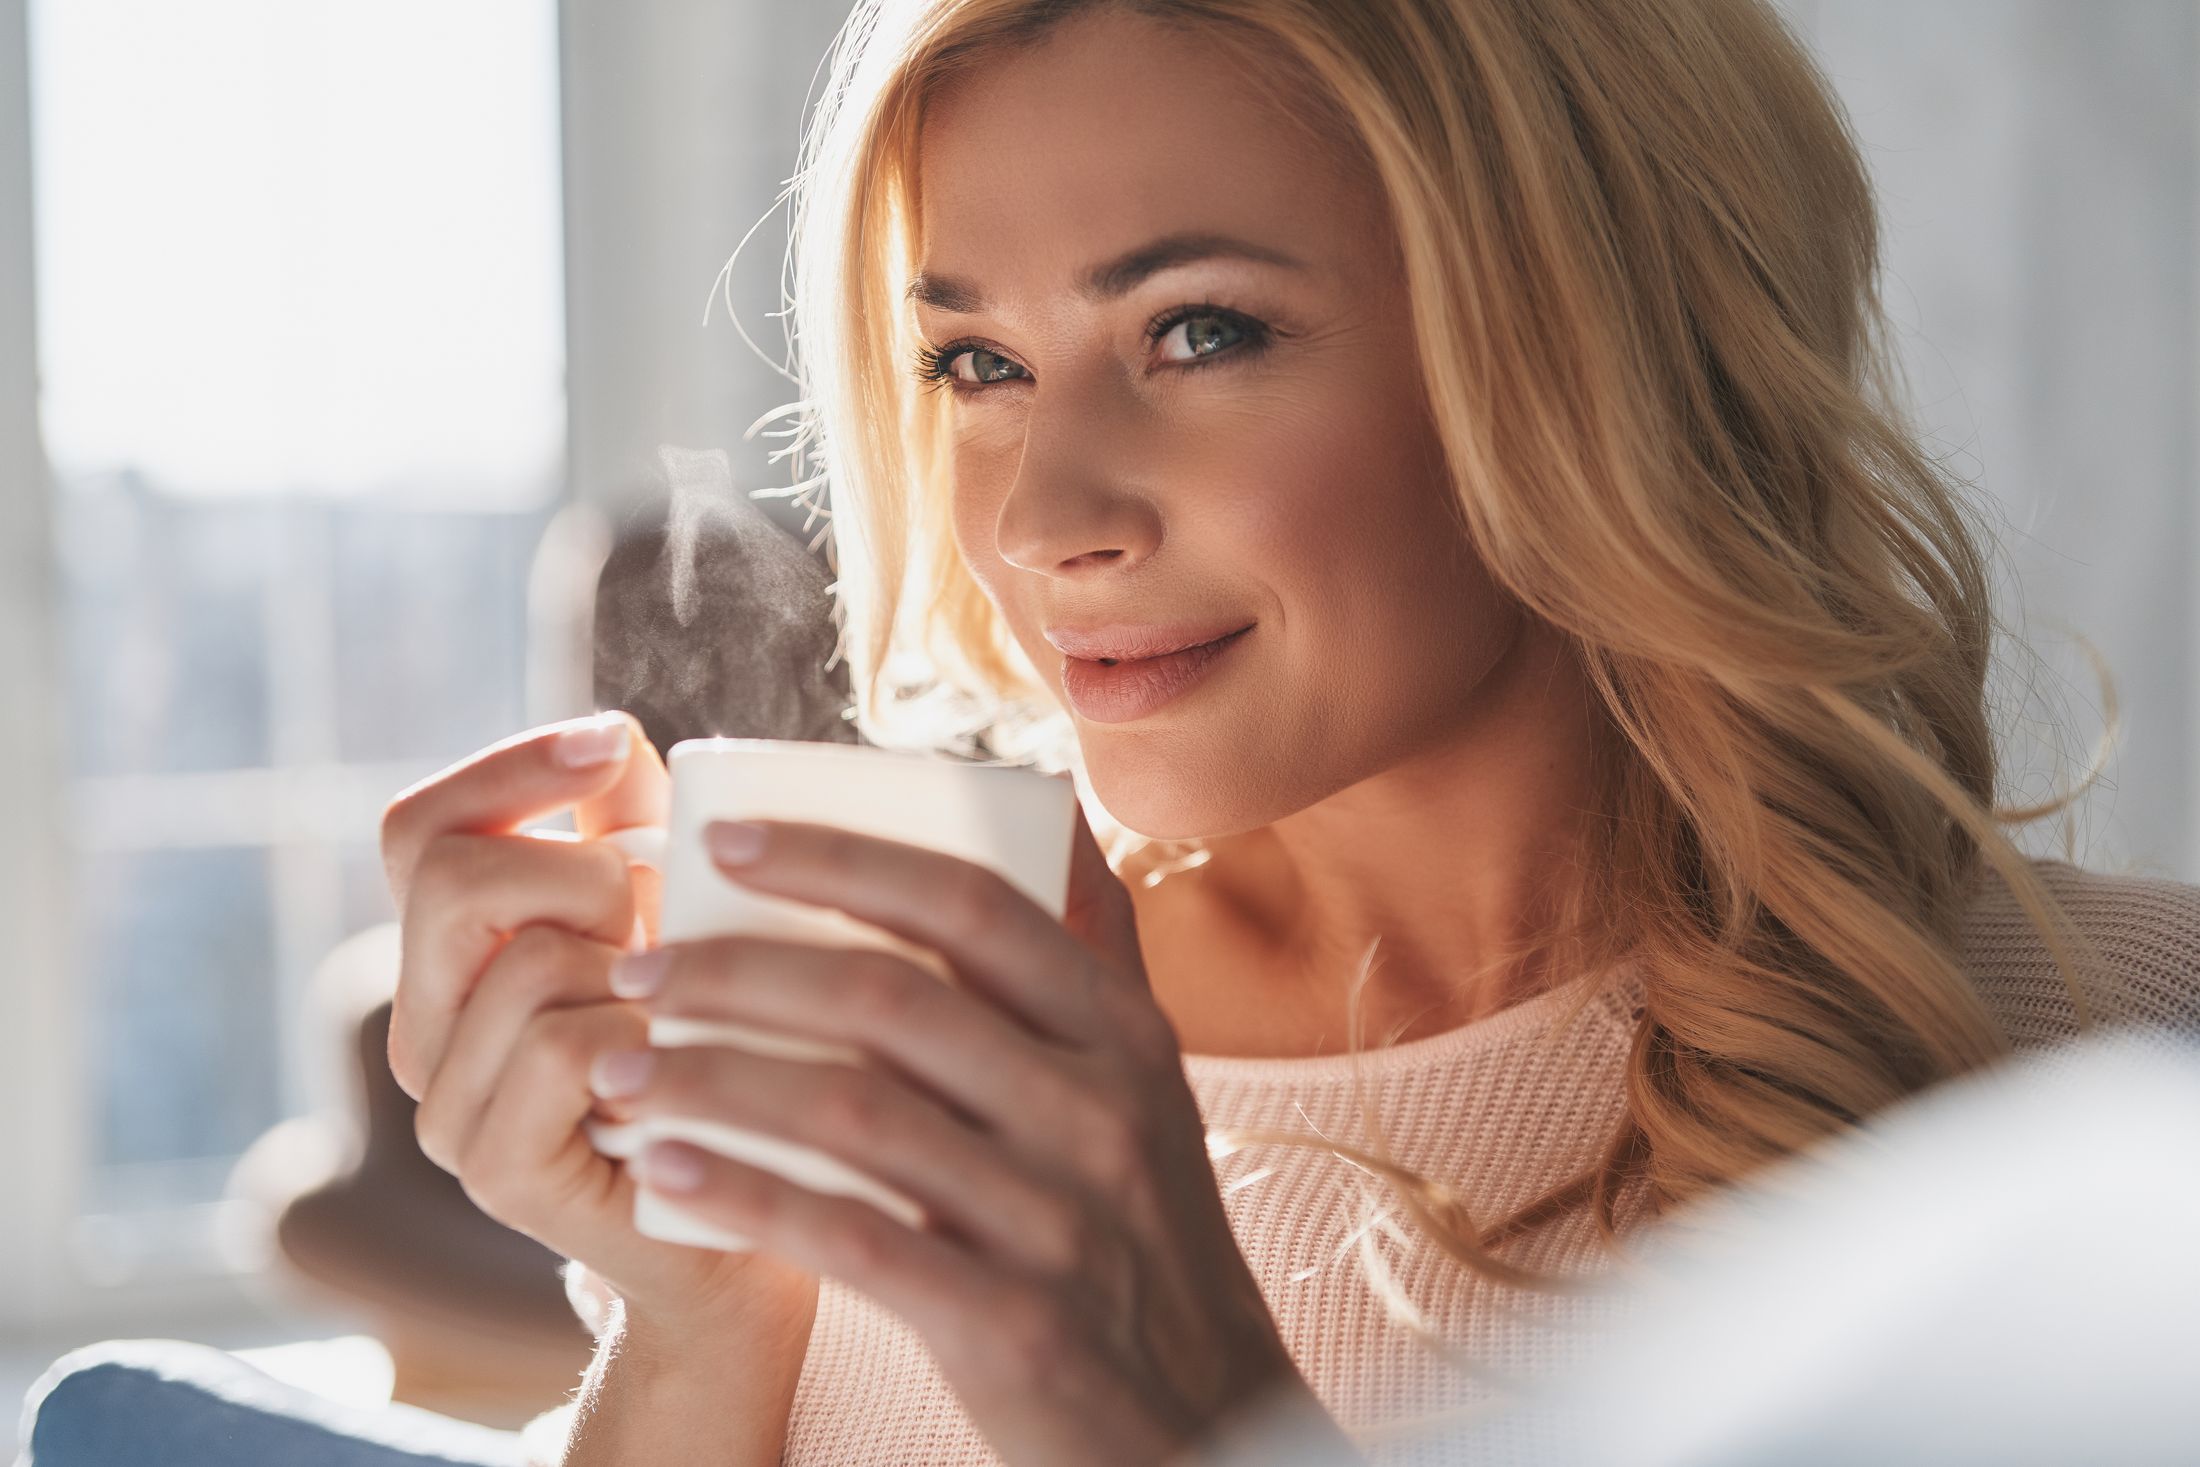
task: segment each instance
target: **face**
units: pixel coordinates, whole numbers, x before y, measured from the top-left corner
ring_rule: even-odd
[[[935,98],[920,140],[920,280],[915,310],[950,425],[954,530],[962,558],[1074,721],[1094,791],[1114,817],[1151,838],[1219,837],[1265,825],[1462,737],[1474,717],[1476,685],[1516,632],[1518,615],[1465,546],[1427,406],[1387,207],[1368,166],[1341,144],[1319,140],[1272,100],[1304,95],[1306,84],[1205,34],[1105,8],[1064,23],[1031,48],[997,55]],[[1129,652],[1250,628],[1215,650],[1111,667],[1064,657],[1077,633]]]

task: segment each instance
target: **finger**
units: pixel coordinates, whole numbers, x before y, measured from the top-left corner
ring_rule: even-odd
[[[628,729],[628,748],[621,761],[618,777],[578,804],[575,813],[577,830],[585,839],[632,826],[663,826],[668,819],[670,779],[665,763],[632,715],[620,714]]]
[[[526,1023],[472,1132],[459,1143],[459,1177],[474,1200],[498,1219],[535,1237],[558,1227],[578,1204],[623,1217],[631,1214],[631,1195],[622,1211],[618,1193],[631,1185],[621,1168],[597,1152],[579,1127],[595,1103],[586,1083],[589,1069],[598,1054],[632,1048],[646,1041],[646,1020],[636,1007],[621,1002],[539,1010]]]
[[[1143,980],[1145,974],[1134,907],[1128,888],[1112,870],[1090,827],[1081,801],[1075,811],[1071,856],[1063,926],[1094,950],[1113,958]]]
[[[416,1097],[439,1066],[454,1022],[483,969],[512,933],[533,922],[556,925],[622,949],[632,936],[635,911],[625,858],[611,847],[547,831],[515,836],[443,835],[421,857],[400,926],[400,979],[391,1021],[390,1061],[399,1084]]]
[[[746,887],[808,903],[837,909],[942,954],[965,981],[1041,1034],[1084,1047],[1110,1036],[1095,990],[1106,981],[1096,956],[1032,899],[990,869],[943,853],[844,829],[805,822],[761,821],[744,823],[714,822],[704,835],[717,868]],[[726,833],[742,829],[760,833],[745,856]]]
[[[637,721],[628,715],[629,745],[619,776],[609,787],[575,807],[577,833],[591,839],[610,832],[637,826],[664,826],[669,812],[669,774],[662,758]],[[662,894],[662,873],[646,862],[629,861],[643,942],[654,942],[659,931]]]
[[[752,1240],[755,1246],[812,1273],[834,1277],[893,1312],[929,1342],[962,1341],[1021,1306],[1024,1287],[941,1235],[907,1226],[862,1200],[810,1191],[769,1173],[681,1142],[659,1142],[632,1163],[639,1185],[674,1201],[679,1208]]]
[[[641,951],[658,942],[662,928],[663,886],[662,873],[644,862],[629,861],[629,876],[634,895],[638,937],[629,945],[630,950]]]
[[[852,1046],[988,1127],[1027,1146],[1051,1134],[1041,1118],[1060,1112],[1074,1082],[1064,1067],[1071,1053],[1025,1028],[980,996],[958,990],[892,953],[736,935],[681,944],[622,959],[612,975],[617,993],[645,999],[652,1014],[725,1021]]]
[[[528,730],[480,751],[399,793],[385,809],[381,828],[381,848],[393,899],[402,911],[422,853],[438,837],[449,833],[504,834],[575,805],[618,781],[633,740],[618,735],[633,720],[627,715],[612,712]]]
[[[681,1116],[716,1121],[781,1138],[826,1153],[908,1196],[952,1235],[1021,1268],[1060,1271],[1073,1265],[1080,1248],[1076,1205],[1060,1193],[1047,1190],[1000,1147],[926,1096],[881,1072],[844,1065],[773,1058],[723,1046],[709,1045],[640,1051],[648,1064],[628,1069],[616,1096],[637,1115]]]
[[[543,1008],[613,1001],[607,978],[618,949],[539,922],[521,928],[488,963],[454,1024],[444,1053],[415,1112],[415,1131],[423,1153],[446,1170],[456,1173],[465,1138],[471,1135],[528,1022]]]

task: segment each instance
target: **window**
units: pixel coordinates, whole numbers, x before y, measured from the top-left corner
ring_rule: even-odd
[[[345,1079],[306,1003],[312,967],[342,936],[390,915],[374,840],[379,807],[401,786],[525,723],[526,591],[533,548],[562,494],[565,416],[556,13],[553,0],[198,0],[30,0],[29,22],[40,422],[48,461],[64,757],[69,939],[81,1110],[75,1263],[98,1278],[218,1265],[221,1191],[234,1158],[271,1124],[333,1099]]]

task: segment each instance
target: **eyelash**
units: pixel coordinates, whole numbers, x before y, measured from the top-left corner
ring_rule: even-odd
[[[1231,322],[1241,333],[1241,339],[1218,351],[1170,364],[1180,370],[1197,370],[1223,360],[1255,355],[1270,344],[1275,334],[1275,329],[1239,312],[1204,302],[1173,308],[1148,325],[1145,337],[1148,350],[1184,320],[1211,315]],[[966,382],[952,374],[951,364],[958,355],[971,349],[993,350],[979,342],[963,341],[936,348],[923,344],[917,349],[915,373],[927,391],[943,386],[960,395],[981,392],[1003,383]]]

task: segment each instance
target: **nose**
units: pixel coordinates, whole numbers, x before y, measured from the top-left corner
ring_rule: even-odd
[[[996,550],[1005,562],[1036,574],[1069,579],[1127,570],[1149,557],[1162,541],[1162,524],[1158,505],[1135,486],[1140,482],[1124,434],[1107,430],[1096,414],[1086,413],[1073,424],[1064,413],[1043,421],[1036,413],[1027,423],[1024,447],[1016,473],[995,521]]]

